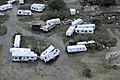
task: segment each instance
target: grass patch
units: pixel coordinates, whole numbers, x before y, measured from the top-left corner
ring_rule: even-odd
[[[6,34],[7,32],[7,28],[4,26],[0,26],[0,36],[2,36]]]
[[[0,24],[3,24],[5,20],[6,21],[9,17],[9,16],[5,14],[6,15],[0,16]]]
[[[2,48],[3,50],[2,45],[0,45],[0,68],[1,68],[3,61],[3,57],[2,50]]]
[[[32,22],[34,19],[34,17],[32,16],[20,16],[18,20],[21,22]]]
[[[22,36],[21,45],[21,47],[26,48],[30,48],[34,51],[39,55],[42,53],[40,52],[43,52],[48,46],[45,41],[41,40],[36,40],[34,37]]]

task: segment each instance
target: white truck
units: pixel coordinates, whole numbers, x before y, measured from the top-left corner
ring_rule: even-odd
[[[31,10],[18,10],[18,11],[17,15],[22,16],[31,16],[32,14]]]
[[[0,11],[4,11],[7,10],[12,9],[12,4],[4,4],[6,5],[1,5],[0,7]]]
[[[58,55],[59,57],[60,51],[59,49],[55,49],[55,47],[51,45],[43,52],[42,53],[40,56],[40,59],[44,61],[45,63],[56,58]]]
[[[69,45],[71,46],[67,46],[67,52],[69,53],[78,52],[87,51],[87,49],[85,45]]]
[[[77,42],[77,45],[85,45],[90,44],[94,44],[96,42],[93,40],[89,41],[87,41]]]
[[[95,24],[80,24],[82,25],[77,25],[77,28],[94,28],[95,30]]]
[[[34,11],[41,12],[45,9],[45,4],[37,4],[35,3],[31,5],[30,9]]]

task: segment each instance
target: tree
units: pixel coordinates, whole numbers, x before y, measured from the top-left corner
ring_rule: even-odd
[[[65,3],[63,0],[50,0],[48,3],[48,5],[51,9],[59,11],[62,9],[64,9],[66,4]]]

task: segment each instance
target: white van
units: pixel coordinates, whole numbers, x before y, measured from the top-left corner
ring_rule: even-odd
[[[34,3],[36,4],[32,4],[30,8],[30,9],[34,11],[41,12],[45,9],[45,4],[38,4]]]
[[[87,51],[87,49],[85,45],[70,45],[72,46],[67,46],[67,52],[70,53],[76,52]]]
[[[59,49],[55,49],[55,47],[53,47],[52,45],[50,46],[40,55],[40,59],[44,61],[45,63],[51,60],[57,58],[55,57],[59,56],[60,50]]]
[[[19,4],[24,4],[24,0],[19,0]]]
[[[75,27],[74,26],[70,26],[66,32],[66,36],[72,36],[73,32],[74,34]]]
[[[6,5],[1,5],[0,7],[0,11],[4,11],[7,10],[12,9],[12,4],[4,4]]]
[[[17,15],[26,16],[31,16],[32,14],[33,13],[29,10],[18,10],[18,11]]]

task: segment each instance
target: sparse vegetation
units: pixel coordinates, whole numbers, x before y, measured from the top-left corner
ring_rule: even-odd
[[[5,23],[3,22],[7,20],[9,16],[7,15],[2,15],[4,16],[0,16],[0,36],[2,36],[6,34],[7,33],[7,29],[6,26],[2,26],[3,23]]]

